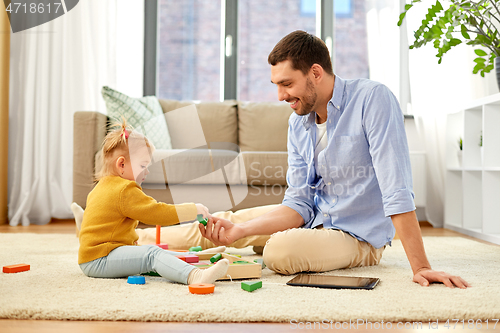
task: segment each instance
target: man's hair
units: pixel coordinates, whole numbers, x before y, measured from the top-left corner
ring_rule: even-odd
[[[296,70],[300,70],[305,76],[308,73],[313,64],[319,64],[327,74],[333,75],[333,72],[330,55],[325,43],[319,38],[302,30],[297,30],[284,37],[279,41],[271,52],[268,57],[268,63],[273,66],[283,61],[291,60],[292,68]]]

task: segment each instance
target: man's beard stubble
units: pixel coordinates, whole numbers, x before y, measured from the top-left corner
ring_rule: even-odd
[[[302,99],[301,98],[302,109],[301,107],[300,113],[296,113],[300,116],[304,116],[309,114],[312,112],[317,100],[317,94],[314,88],[313,84],[309,78],[307,78],[306,85],[306,93],[309,94]]]

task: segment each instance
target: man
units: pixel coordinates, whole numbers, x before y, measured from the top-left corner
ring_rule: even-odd
[[[251,242],[267,240],[263,255],[268,267],[279,273],[292,274],[304,271],[319,272],[342,268],[379,264],[385,246],[393,239],[396,228],[413,271],[413,281],[423,286],[439,281],[449,287],[467,288],[469,284],[460,277],[432,270],[426,256],[413,200],[411,169],[402,112],[394,95],[384,85],[368,80],[344,80],[333,74],[329,53],[324,43],[319,38],[302,31],[295,31],[286,36],[275,46],[268,59],[271,66],[271,82],[277,85],[279,100],[288,102],[294,111],[289,120],[287,190],[282,204],[271,210],[259,208],[263,214],[242,223],[233,223],[227,219],[214,216],[205,227],[200,224],[198,229],[206,239],[216,245],[234,245],[246,239],[246,244],[261,245]],[[257,235],[272,235],[263,238]]]

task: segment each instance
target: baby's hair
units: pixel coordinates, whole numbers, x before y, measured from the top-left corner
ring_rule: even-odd
[[[124,156],[126,160],[130,160],[130,152],[131,152],[143,147],[147,147],[150,155],[152,154],[155,149],[154,145],[142,134],[136,131],[129,125],[124,117],[122,117],[122,122],[115,122],[110,127],[111,129],[104,139],[102,146],[100,159],[101,159],[100,170],[96,170],[95,179],[97,183],[100,180],[104,177],[112,175],[119,176],[118,170],[116,170],[115,162],[120,156]]]

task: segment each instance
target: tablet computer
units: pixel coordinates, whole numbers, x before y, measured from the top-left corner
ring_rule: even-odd
[[[300,274],[295,277],[286,283],[287,285],[296,286],[300,286],[324,288],[343,289],[366,289],[370,290],[374,288],[380,280],[379,278],[360,277],[344,276],[332,276],[308,274]]]

